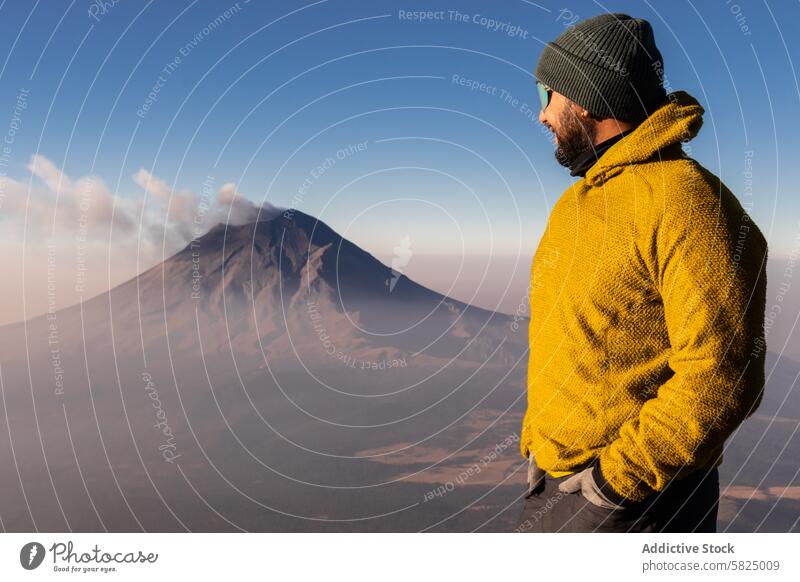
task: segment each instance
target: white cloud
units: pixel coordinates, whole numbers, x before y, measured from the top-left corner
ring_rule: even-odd
[[[71,189],[71,184],[69,180],[54,163],[45,157],[37,154],[33,156],[26,167],[31,173],[44,181],[52,192],[57,192],[62,188]]]
[[[155,196],[163,202],[168,201],[172,193],[171,190],[165,181],[154,176],[143,168],[141,168],[133,176],[134,182],[149,193]]]
[[[260,206],[254,203],[248,199],[236,189],[236,184],[232,182],[222,184],[218,192],[217,211],[213,218],[215,223],[224,222],[231,224],[245,224],[261,220],[268,220],[280,214],[281,210],[266,202]]]
[[[174,190],[162,179],[142,168],[132,176],[133,182],[149,194],[137,190],[123,195],[113,193],[99,176],[87,175],[73,180],[44,155],[34,155],[26,166],[32,175],[23,181],[0,175],[0,260],[4,267],[4,277],[0,279],[0,295],[5,299],[0,306],[0,324],[22,319],[24,304],[27,318],[42,313],[46,308],[46,296],[40,283],[48,262],[47,245],[55,245],[58,250],[60,277],[59,308],[107,290],[120,282],[130,278],[178,251],[194,237],[221,222],[240,224],[273,217],[282,211],[268,204],[257,205],[241,194],[233,183],[225,183],[215,192],[211,188],[203,201],[189,189]],[[82,290],[76,290],[77,263],[80,259],[90,266],[89,271],[81,274],[86,280]],[[202,232],[197,231],[198,217],[202,218]]]

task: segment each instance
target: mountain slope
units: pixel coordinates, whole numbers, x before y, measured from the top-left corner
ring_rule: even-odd
[[[525,326],[522,321],[514,333],[511,328],[512,318],[462,303],[435,292],[394,271],[314,217],[295,210],[289,219],[287,215],[240,226],[218,225],[167,260],[107,293],[57,313],[59,332],[70,345],[106,346],[111,342],[118,353],[144,353],[162,350],[166,339],[171,358],[197,358],[200,351],[208,355],[231,354],[240,358],[252,357],[266,365],[339,365],[355,359],[370,363],[415,358],[418,363],[442,364],[453,359],[464,362],[506,364],[518,361],[526,350]],[[0,343],[14,351],[21,324],[0,330]],[[28,329],[46,328],[31,336],[45,339],[48,320],[44,316],[28,322]]]

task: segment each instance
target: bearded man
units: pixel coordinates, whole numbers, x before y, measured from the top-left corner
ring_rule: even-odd
[[[525,504],[516,531],[557,532],[627,531],[715,532],[719,493],[718,471],[726,438],[760,405],[764,383],[764,329],[767,241],[732,192],[716,177],[681,148],[700,131],[704,110],[695,98],[683,91],[665,92],[662,59],[649,21],[617,13],[594,17],[572,26],[544,48],[535,70],[541,103],[540,121],[556,135],[556,159],[578,178],[555,202],[532,263],[527,407],[520,440],[521,454],[530,462]]]

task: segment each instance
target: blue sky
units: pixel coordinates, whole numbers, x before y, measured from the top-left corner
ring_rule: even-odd
[[[570,20],[617,10],[648,19],[653,25],[671,88],[689,91],[706,108],[705,125],[691,145],[693,156],[723,179],[738,196],[745,190],[745,166],[751,151],[754,203],[750,211],[770,241],[772,257],[788,252],[800,227],[797,184],[798,86],[794,63],[800,59],[794,25],[800,15],[797,2],[584,2],[472,1],[168,2],[4,2],[0,11],[0,45],[5,59],[0,70],[0,119],[13,120],[20,90],[27,93],[1,173],[21,182],[30,178],[30,157],[41,155],[71,178],[99,175],[118,200],[141,198],[144,190],[131,177],[141,169],[164,181],[169,189],[200,192],[208,178],[217,186],[232,182],[250,200],[298,208],[320,218],[377,256],[391,254],[391,247],[410,234],[416,254],[519,255],[525,272],[553,203],[573,179],[553,160],[552,147],[537,120],[533,71],[543,43],[560,35]],[[444,11],[442,18],[420,22],[401,16],[401,11]],[[472,90],[455,79],[483,83],[487,90]],[[492,31],[486,18],[500,24]]]

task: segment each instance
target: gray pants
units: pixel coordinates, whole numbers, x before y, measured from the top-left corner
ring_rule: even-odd
[[[561,492],[557,486],[570,476],[555,478],[545,475],[542,483],[539,479],[539,486],[529,489],[515,532],[715,532],[719,500],[719,479],[717,467],[710,470],[697,471],[684,478],[671,481],[664,490],[654,494],[646,500],[623,509],[606,509],[592,504],[579,492],[570,494]]]

